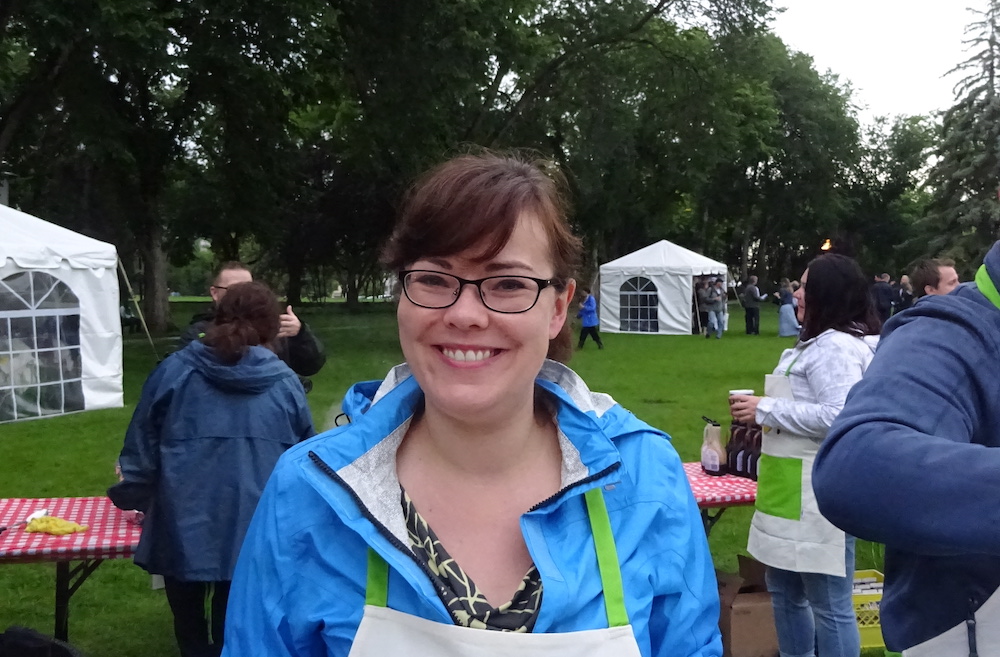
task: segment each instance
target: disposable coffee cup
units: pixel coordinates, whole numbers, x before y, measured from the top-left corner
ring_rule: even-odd
[[[729,391],[729,396],[738,395],[754,395],[754,389],[734,389]]]

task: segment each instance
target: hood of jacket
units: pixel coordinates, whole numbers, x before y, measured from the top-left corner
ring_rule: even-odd
[[[287,365],[280,360],[275,353],[264,347],[252,346],[242,358],[234,364],[227,364],[217,359],[211,348],[198,341],[193,341],[182,350],[171,356],[182,359],[193,367],[214,387],[227,392],[259,394],[269,389],[278,381],[288,376],[290,371]]]

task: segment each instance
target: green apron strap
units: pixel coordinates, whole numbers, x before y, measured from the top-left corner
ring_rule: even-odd
[[[1000,310],[1000,293],[988,273],[985,265],[981,265],[975,277],[975,282],[979,291],[985,296]]]
[[[584,493],[594,541],[602,584],[609,627],[622,627],[630,624],[624,600],[624,594],[620,568],[613,534],[603,495],[603,491],[599,486]],[[368,553],[366,595],[365,604],[378,607],[386,607],[388,594],[388,564],[369,546]]]
[[[381,556],[369,547],[367,562],[367,579],[365,605],[383,608],[387,606],[389,566]]]
[[[585,498],[595,546],[604,595],[609,627],[622,627],[630,624],[625,604],[621,572],[609,516],[607,511],[602,488],[598,487],[585,492]]]

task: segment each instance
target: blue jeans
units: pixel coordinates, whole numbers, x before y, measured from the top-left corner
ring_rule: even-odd
[[[852,601],[852,585],[855,562],[855,538],[848,536],[846,540],[845,560],[847,568],[846,576],[842,577],[812,573],[799,573],[768,567],[766,573],[767,588],[771,592],[780,653],[781,657],[815,657],[817,647],[820,657],[857,657],[860,653],[860,638]]]
[[[709,311],[709,333],[715,331],[717,339],[722,337],[724,323],[724,311]]]

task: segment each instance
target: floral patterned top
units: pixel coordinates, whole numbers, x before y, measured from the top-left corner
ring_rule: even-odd
[[[472,628],[516,632],[531,632],[537,618],[542,596],[542,587],[540,575],[536,567],[532,565],[512,599],[498,607],[493,607],[472,581],[451,557],[427,523],[419,514],[404,489],[401,494],[403,511],[412,549],[417,558],[424,562],[432,576],[436,588],[442,592],[447,609],[458,625]]]

